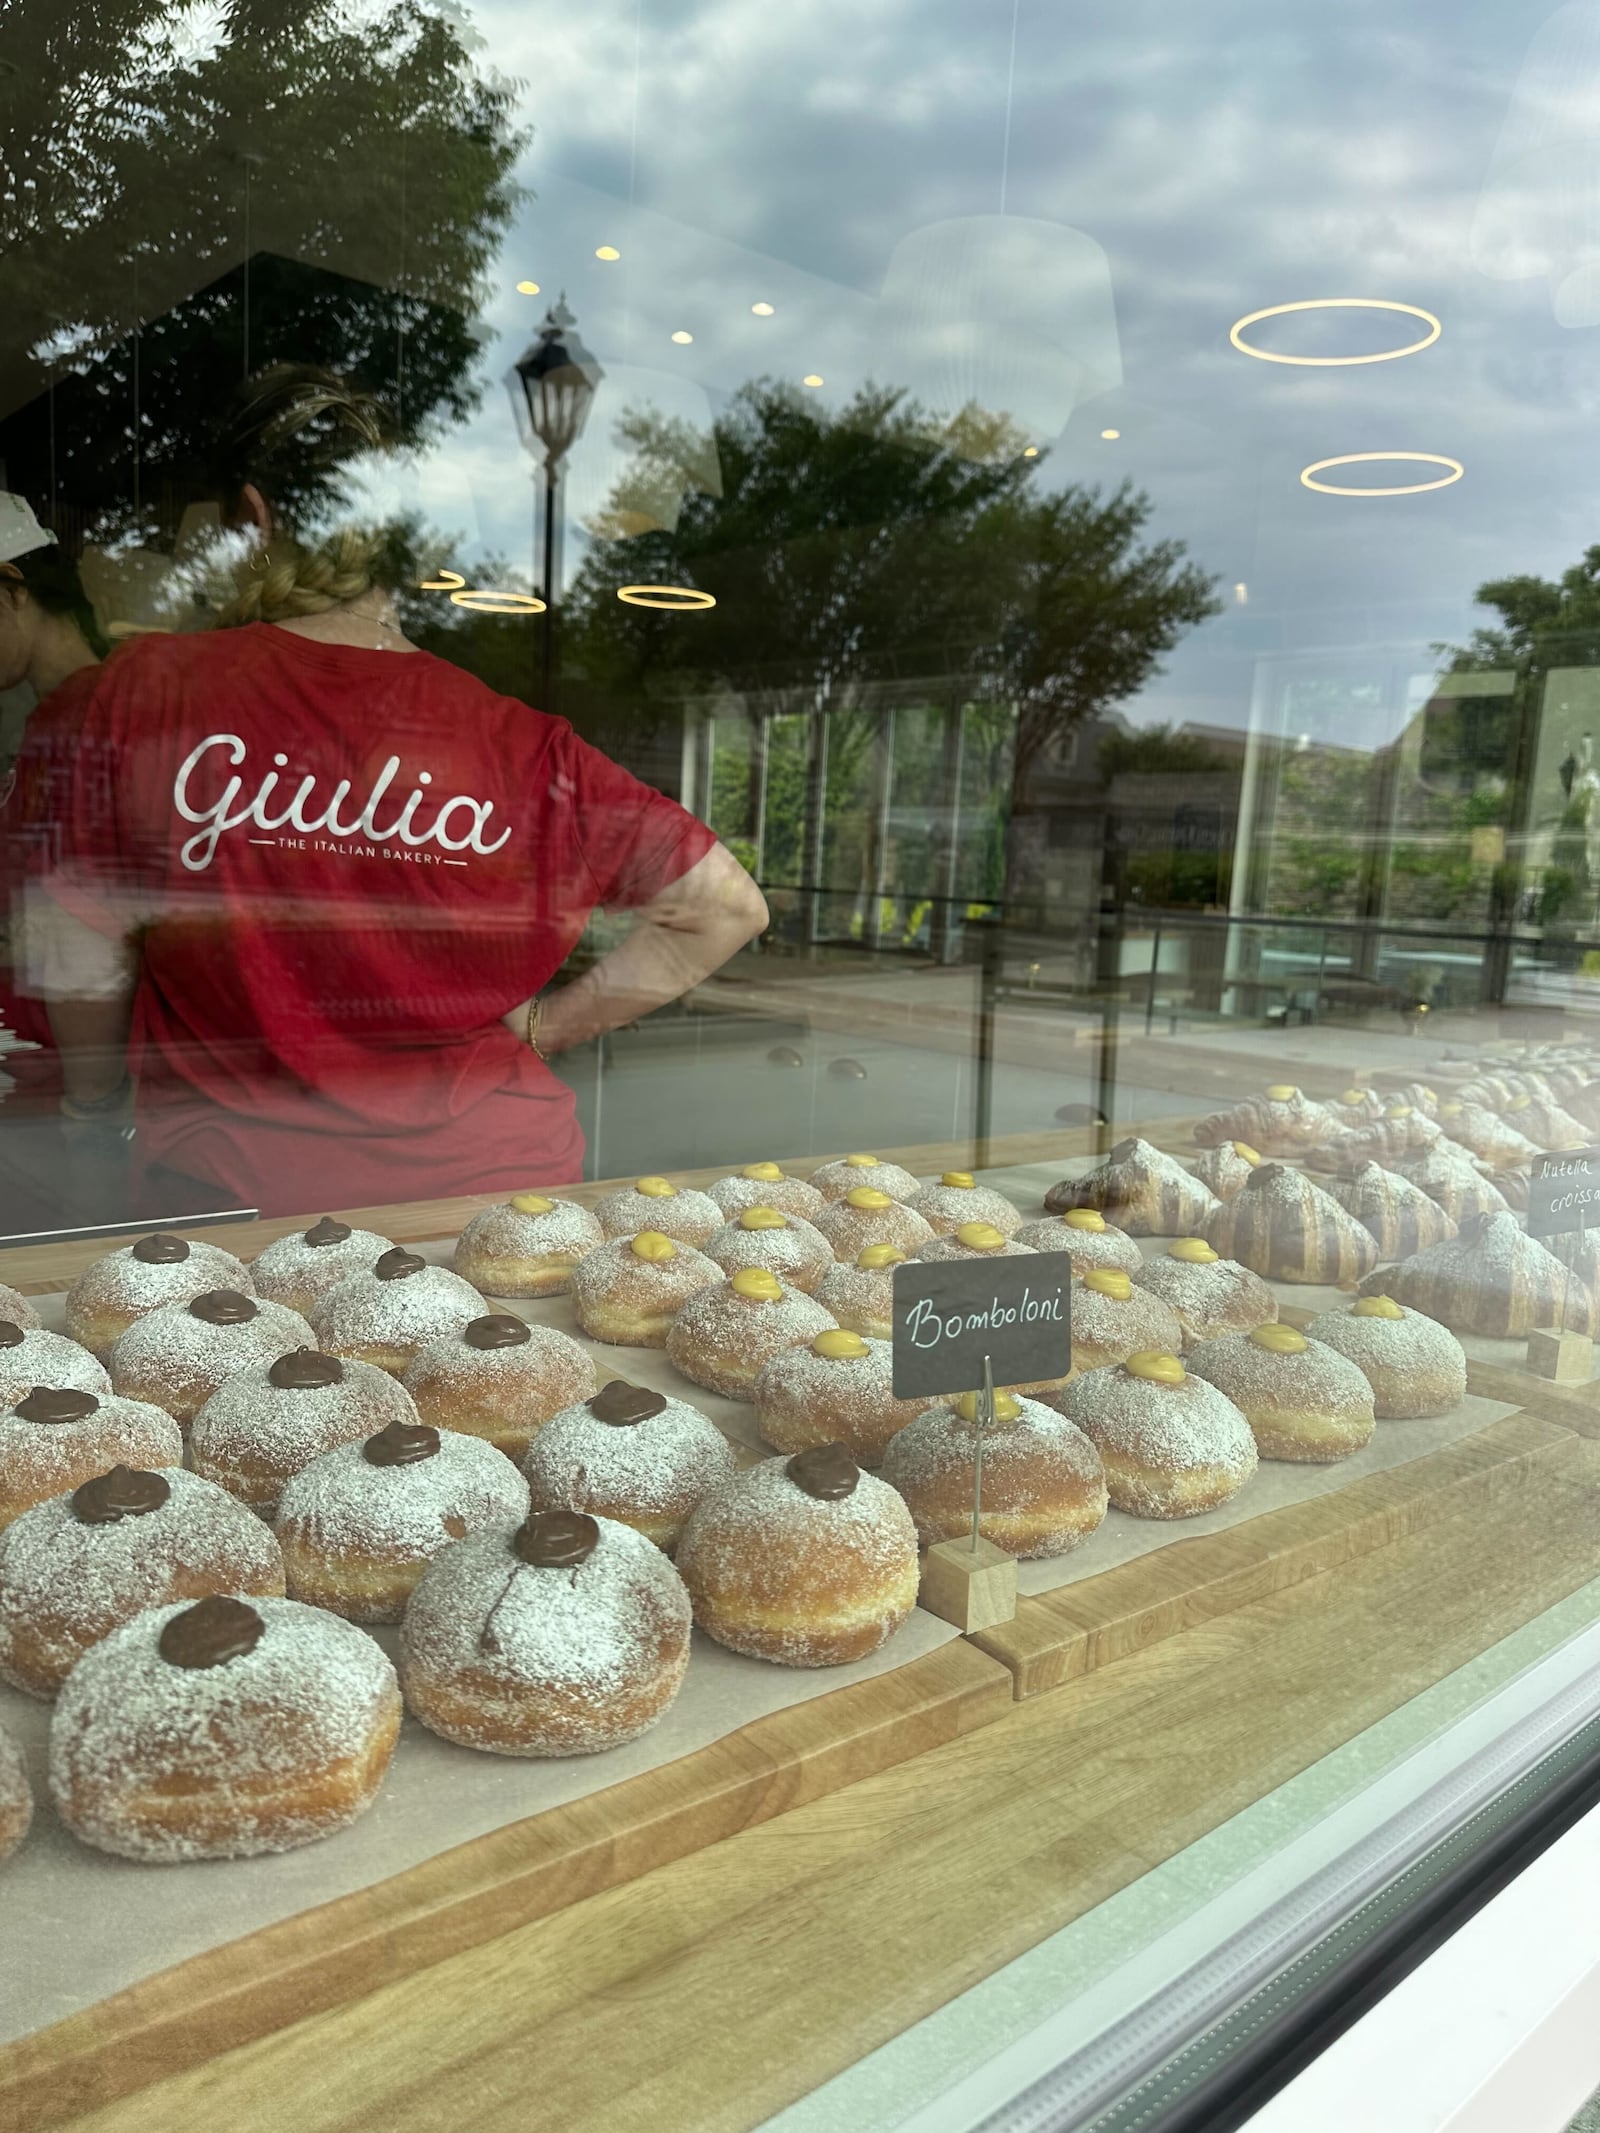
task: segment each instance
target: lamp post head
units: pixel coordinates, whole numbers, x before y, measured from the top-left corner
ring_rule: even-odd
[[[509,384],[520,431],[528,448],[541,447],[548,466],[553,470],[572,448],[582,433],[597,389],[605,376],[602,366],[583,344],[563,294],[549,310],[534,341],[515,363]]]

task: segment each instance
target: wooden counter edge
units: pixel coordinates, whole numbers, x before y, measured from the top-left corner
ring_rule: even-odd
[[[908,1665],[770,1715],[705,1748],[604,1790],[473,1839],[394,1877],[201,1954],[0,2050],[0,2121],[10,2133],[36,2133],[306,2017],[351,2002],[388,1983],[969,1733],[1008,1714],[1013,1702],[1011,1676],[997,1663],[958,1638]]]

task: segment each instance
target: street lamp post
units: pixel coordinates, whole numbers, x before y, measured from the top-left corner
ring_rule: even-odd
[[[542,452],[544,469],[543,530],[540,591],[545,604],[541,705],[545,710],[553,709],[560,521],[558,494],[564,460],[582,433],[604,370],[583,344],[563,294],[547,314],[534,341],[514,365],[511,386],[513,405],[524,444]]]

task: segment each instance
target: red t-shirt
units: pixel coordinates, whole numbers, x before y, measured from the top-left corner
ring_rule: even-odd
[[[147,638],[120,652],[95,690],[84,721],[82,761],[119,766],[109,817],[77,787],[62,869],[50,882],[55,899],[102,932],[143,934],[132,1043],[144,1155],[271,1213],[358,1206],[570,1180],[580,1175],[583,1144],[570,1091],[499,1019],[557,972],[596,906],[638,907],[693,866],[716,841],[702,823],[579,739],[565,722],[503,696],[437,657],[340,647],[260,624],[210,635]]]

